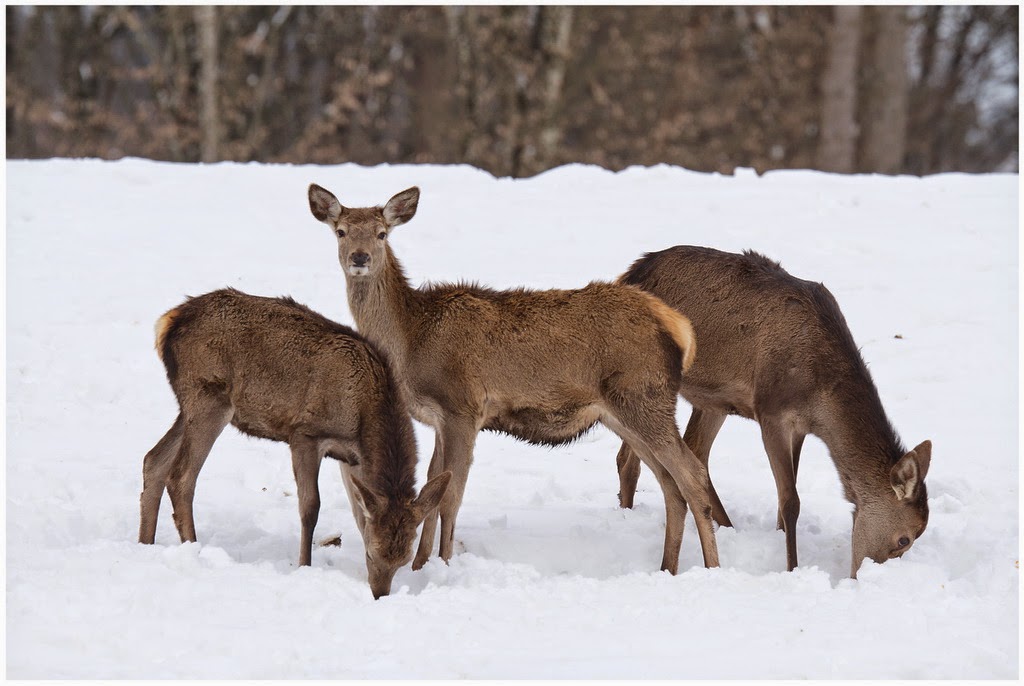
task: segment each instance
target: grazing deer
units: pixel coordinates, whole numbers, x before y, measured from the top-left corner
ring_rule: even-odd
[[[415,216],[420,192],[414,187],[393,196],[383,208],[346,208],[328,191],[312,183],[307,194],[313,216],[329,226],[338,238],[339,259],[346,278],[350,309],[361,332],[386,351],[394,364],[415,418],[435,428],[435,448],[428,474],[451,470],[452,481],[440,504],[440,558],[450,560],[456,516],[462,500],[477,433],[482,429],[503,432],[536,444],[557,445],[572,441],[600,421],[630,445],[655,474],[665,494],[666,532],[662,569],[676,573],[687,504],[693,509],[706,566],[718,566],[705,467],[684,445],[675,422],[676,393],[682,371],[692,363],[695,348],[689,321],[657,299],[634,287],[596,282],[578,290],[496,291],[472,285],[431,285],[412,289],[387,241],[391,231]],[[427,516],[412,568],[423,566],[433,550],[436,517]]]
[[[837,468],[847,499],[854,504],[851,576],[855,576],[865,556],[879,562],[903,555],[924,532],[928,517],[927,495],[924,480],[930,464],[931,442],[925,441],[907,453],[885,414],[878,393],[833,295],[821,284],[795,278],[770,259],[750,251],[740,255],[700,247],[678,246],[643,256],[618,281],[643,288],[689,316],[701,343],[701,354],[682,381],[680,393],[694,407],[683,439],[706,466],[713,442],[727,415],[734,414],[758,421],[778,491],[778,527],[785,531],[789,571],[797,566],[796,523],[800,508],[795,481],[804,436],[811,433],[824,441]],[[624,443],[617,458],[621,506],[631,508],[640,469],[639,462],[628,444]],[[712,485],[710,491],[715,521],[726,526],[732,525]]]
[[[287,298],[263,298],[226,288],[193,298],[163,315],[156,324],[156,346],[181,409],[172,427],[144,459],[139,542],[153,544],[160,502],[165,484],[173,505],[173,518],[182,541],[196,541],[192,502],[197,478],[214,442],[229,422],[244,434],[289,443],[298,496],[301,524],[300,565],[310,565],[313,532],[319,512],[318,472],[323,456],[338,459],[354,516],[364,541],[369,583],[375,599],[388,594],[395,571],[411,560],[417,525],[438,506],[451,475],[445,472],[428,481],[417,498],[415,490],[416,447],[411,418],[384,356],[354,330],[336,323]]]

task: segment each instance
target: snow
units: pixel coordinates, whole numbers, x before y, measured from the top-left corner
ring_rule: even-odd
[[[838,176],[799,171],[725,177],[661,166],[613,172],[573,164],[527,180],[498,179],[468,166],[274,166],[251,164],[179,165],[142,160],[7,162],[7,676],[11,678],[1014,678],[1018,676],[1018,178],[1014,175],[908,177]],[[336,465],[326,460],[321,471],[322,510],[316,541],[341,533],[342,547],[315,547],[312,568],[297,568],[299,520],[287,446],[224,432],[200,475],[195,507],[199,543],[179,545],[165,497],[154,547],[136,544],[142,457],[170,425],[177,409],[153,345],[153,322],[185,297],[228,285],[259,295],[287,295],[351,326],[334,237],[308,213],[306,186],[323,184],[351,207],[378,204],[413,184],[422,187],[419,213],[389,239],[413,281],[473,279],[494,287],[573,287],[619,275],[641,253],[683,243],[763,251],[797,276],[823,281],[835,294],[875,379],[888,414],[909,447],[932,438],[935,452],[927,479],[932,516],[926,533],[902,559],[863,567],[856,582],[849,575],[851,509],[822,443],[808,438],[800,469],[799,569],[786,573],[783,534],[775,529],[777,495],[754,422],[728,420],[712,450],[711,475],[737,528],[717,531],[722,568],[705,571],[692,519],[687,525],[678,577],[659,572],[665,510],[657,484],[645,469],[633,511],[616,508],[615,435],[600,427],[567,448],[537,448],[495,434],[481,434],[456,532],[456,554],[448,566],[435,558],[421,571],[399,570],[390,596],[374,602],[368,589],[362,548]],[[433,442],[431,430],[417,424],[421,485]],[[680,401],[681,426],[690,409]]]

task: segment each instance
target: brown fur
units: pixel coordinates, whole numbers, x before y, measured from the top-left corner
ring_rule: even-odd
[[[683,353],[683,372],[688,371],[692,365],[695,358],[697,349],[692,324],[689,319],[671,308],[658,298],[646,293],[648,305],[662,324],[662,328],[671,335],[676,344]]]
[[[826,442],[848,498],[854,505],[852,576],[866,556],[878,562],[903,554],[922,533],[929,517],[924,479],[930,462],[931,444],[927,440],[908,453],[885,415],[878,393],[836,302],[824,285],[792,277],[776,262],[752,252],[739,255],[699,247],[679,246],[639,258],[619,280],[641,287],[690,317],[704,351],[683,379],[680,394],[695,407],[683,439],[706,464],[712,443],[727,414],[737,414],[759,422],[779,494],[778,525],[786,532],[788,569],[797,565],[795,524],[800,510],[795,485],[801,447],[806,434],[814,434]],[[617,459],[620,475],[620,496],[623,506],[631,506],[640,464],[625,444]],[[712,486],[711,493],[715,518],[720,524],[731,524]]]
[[[345,208],[326,190],[312,184],[308,193],[313,216],[329,225],[339,237],[339,259],[346,276],[350,308],[361,332],[382,347],[394,362],[415,417],[436,429],[436,443],[429,473],[452,470],[452,483],[441,504],[440,556],[450,559],[456,515],[462,500],[476,435],[482,429],[498,431],[532,442],[553,445],[572,440],[600,421],[626,440],[655,471],[666,497],[667,523],[662,568],[676,572],[687,501],[694,511],[706,566],[718,565],[705,468],[682,443],[675,420],[676,392],[685,359],[692,361],[695,345],[686,320],[635,287],[596,282],[578,290],[493,290],[469,284],[441,284],[412,289],[386,239],[392,229],[415,215],[419,189],[400,192],[382,208]],[[413,568],[422,565],[432,552],[436,519],[427,517]]]
[[[162,316],[156,324],[156,344],[181,410],[172,428],[144,459],[144,488],[141,498],[140,543],[153,543],[161,496],[166,485],[174,510],[174,520],[182,541],[196,541],[192,502],[197,476],[214,442],[228,422],[247,435],[288,443],[291,447],[302,525],[299,565],[310,565],[313,530],[319,513],[318,472],[322,457],[339,459],[355,517],[366,546],[369,581],[375,598],[388,593],[394,572],[411,559],[416,527],[438,502],[450,476],[443,475],[427,484],[418,500],[414,489],[416,454],[411,419],[383,354],[353,330],[331,321],[288,298],[262,298],[226,288],[193,298]]]

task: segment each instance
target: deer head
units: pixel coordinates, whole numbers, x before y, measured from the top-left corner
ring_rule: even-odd
[[[897,461],[890,471],[891,492],[879,499],[857,503],[854,513],[853,538],[852,577],[856,578],[857,572],[865,557],[879,563],[903,555],[924,532],[928,519],[927,493],[924,482],[931,459],[931,441],[924,441]]]
[[[375,600],[389,594],[393,578],[397,570],[411,561],[417,528],[438,506],[447,488],[452,474],[447,471],[427,481],[414,501],[397,503],[373,491],[357,478],[353,476],[352,481],[357,499],[365,517],[363,535],[369,584]]]
[[[392,229],[410,220],[416,213],[419,197],[419,188],[413,187],[394,195],[384,207],[362,208],[345,208],[331,192],[315,184],[310,184],[308,191],[309,204],[313,216],[330,227],[338,239],[339,260],[344,271],[348,276],[361,277],[375,274],[384,262],[386,242]]]

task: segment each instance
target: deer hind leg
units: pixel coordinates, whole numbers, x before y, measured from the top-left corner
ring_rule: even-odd
[[[719,567],[719,558],[713,524],[711,498],[711,485],[706,467],[693,453],[676,433],[674,446],[670,444],[663,447],[659,456],[662,464],[668,471],[675,481],[683,498],[691,506],[700,541],[705,567]]]
[[[650,440],[643,442],[651,446],[649,459],[645,460],[659,482],[665,497],[666,507],[666,535],[662,569],[676,573],[688,503],[692,509],[706,567],[717,567],[719,563],[717,547],[711,515],[711,507],[706,469],[676,434],[674,441]]]
[[[173,508],[173,518],[182,542],[197,541],[193,514],[193,501],[198,475],[214,443],[230,420],[233,411],[230,404],[220,399],[205,399],[201,409],[185,417],[181,445],[167,480],[167,488]]]
[[[679,435],[674,416],[674,406],[647,410],[640,402],[634,405],[618,400],[605,418],[608,426],[635,447],[646,452],[640,453],[654,470],[656,464],[666,471],[676,488],[667,488],[668,478],[662,487],[666,500],[666,527],[670,517],[684,517],[687,503],[693,511],[706,567],[716,567],[719,563],[711,512],[707,471],[704,465],[687,447]],[[667,534],[664,561],[671,561],[670,539]],[[683,522],[681,518],[678,523],[678,534],[681,540]],[[675,562],[677,566],[678,552],[677,548]]]
[[[459,418],[446,420],[443,426],[443,459],[444,469],[452,472],[451,479],[439,506],[441,531],[439,549],[440,558],[448,563],[453,553],[454,531],[457,515],[461,505],[468,477],[468,472],[471,464],[477,429],[474,420],[467,418]]]
[[[301,525],[301,534],[299,554],[299,566],[310,566],[313,534],[318,518],[320,507],[320,499],[318,487],[318,476],[321,457],[315,440],[307,437],[293,437],[290,443],[294,476],[296,481]]]
[[[761,421],[762,437],[776,484],[778,494],[779,514],[785,532],[787,556],[787,567],[790,572],[798,565],[796,539],[796,524],[800,509],[800,504],[795,485],[795,473],[793,457],[793,432],[783,428],[770,421]]]
[[[616,458],[616,463],[620,484],[618,496],[620,507],[626,509],[631,509],[634,503],[634,499],[641,468],[641,462],[638,456],[624,440]]]
[[[412,570],[420,570],[429,558],[433,550],[439,514],[439,509],[435,508],[432,512],[427,514],[423,522],[419,545],[412,564]],[[428,481],[444,471],[444,461],[442,437],[441,432],[438,428],[435,432],[435,448],[429,464],[427,477]]]
[[[715,489],[711,480],[708,466],[711,447],[728,415],[708,409],[700,409],[694,408],[692,412],[683,436],[683,440],[686,445],[703,464],[708,473],[708,487],[712,508],[712,517],[720,526],[733,527],[731,521]]]
[[[796,481],[801,450],[805,436],[800,434],[794,434],[792,442],[792,457],[793,471],[794,489]],[[781,506],[780,506],[777,519],[777,529],[781,531],[785,530]]]
[[[154,542],[159,509],[168,474],[181,445],[184,425],[183,416],[180,412],[172,426],[154,447],[145,455],[143,471],[143,490],[140,496],[140,520],[139,543],[150,544]]]
[[[665,501],[666,513],[665,537],[661,569],[675,575],[678,570],[678,564],[687,510],[687,505],[681,494],[675,481],[671,475],[653,455],[653,452],[643,448],[634,451],[624,442],[623,447],[630,450],[632,456],[639,465],[640,455],[645,455],[644,463],[648,465],[661,487]]]
[[[726,418],[727,414],[694,408],[689,419],[684,436],[684,442],[703,463],[707,470],[711,446]],[[632,508],[640,469],[640,461],[626,443],[624,443],[616,459],[620,483],[619,499],[621,508]],[[709,477],[709,493],[712,505],[712,515],[715,522],[722,526],[733,527],[731,521]]]

